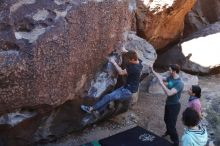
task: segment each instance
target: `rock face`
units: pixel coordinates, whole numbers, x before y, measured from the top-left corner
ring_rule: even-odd
[[[218,0],[212,0],[208,1],[204,0],[197,0],[196,4],[186,17],[185,24],[184,35],[186,36],[193,32],[194,32],[204,27],[208,24],[211,24],[215,22],[220,20],[220,1]]]
[[[102,65],[106,63],[105,58],[114,50],[119,50],[124,40],[124,32],[131,30],[133,10],[135,5],[133,1],[122,0],[118,1],[112,0],[99,1],[83,0],[67,0],[63,1],[59,0],[48,1],[42,0],[11,0],[0,2],[0,100],[0,115],[7,112],[0,119],[0,143],[7,145],[31,145],[35,142],[43,142],[53,140],[59,136],[63,136],[69,132],[83,128],[80,124],[84,114],[80,109],[80,104],[83,103],[82,96],[87,95],[89,88],[92,79],[96,78],[95,74],[102,70]],[[108,84],[102,92],[107,91]],[[115,78],[115,74],[111,76],[107,78]],[[15,113],[8,113],[15,110]]]
[[[172,0],[168,2],[160,1],[149,1],[137,0],[137,28],[138,33],[151,43],[156,49],[160,49],[165,47],[169,43],[179,39],[181,37],[184,26],[184,19],[186,14],[193,6],[196,1],[196,0],[187,1],[185,0],[175,0],[177,1]]]
[[[219,70],[220,60],[218,56],[215,55],[220,53],[218,48],[219,44],[218,46],[219,41],[218,41],[220,29],[220,22],[216,22],[216,23],[208,25],[207,27],[200,30],[192,34],[183,40],[178,44],[174,46],[167,51],[159,55],[158,54],[158,58],[155,63],[156,66],[164,68],[167,68],[169,64],[176,63],[180,65],[184,71],[192,73],[201,74],[215,74],[220,72]],[[186,50],[194,47],[196,47],[197,50],[200,49],[199,52],[192,52]],[[187,48],[183,48],[185,47],[185,43],[189,42],[190,41],[193,43]],[[197,58],[201,58],[203,59],[192,61],[192,56],[197,56]],[[210,62],[209,67],[201,65],[203,62],[207,62],[206,63]],[[190,53],[188,54],[184,54],[184,51]]]
[[[40,0],[4,0],[0,2],[0,113],[4,113],[21,107],[45,104],[56,106],[61,104],[68,100],[74,99],[83,93],[87,82],[93,77],[96,70],[99,69],[105,57],[117,47],[118,42],[123,39],[123,32],[131,29],[132,22],[131,17],[134,4],[129,1],[121,1],[109,0],[101,1],[79,0],[67,0],[63,1],[59,0],[50,1]]]
[[[143,67],[142,73],[150,73],[150,68],[148,67],[152,66],[157,58],[157,55],[155,50],[153,46],[149,43],[143,39],[139,37],[134,33],[130,32],[128,32],[124,34],[125,38],[125,43],[122,45],[128,50],[135,50],[137,52],[139,59],[143,60],[142,61]]]
[[[10,32],[14,39],[9,41],[14,43],[19,48],[17,52],[1,50],[5,53],[1,57],[2,64],[11,65],[6,67],[2,66],[2,75],[6,80],[1,81],[3,86],[0,90],[13,91],[13,94],[6,94],[2,99],[1,113],[28,106],[28,111],[23,112],[23,109],[15,114],[4,115],[2,119],[2,123],[9,125],[13,119],[24,120],[12,126],[1,127],[0,138],[8,145],[23,145],[51,141],[70,132],[80,130],[85,126],[80,124],[85,115],[80,109],[80,104],[85,103],[91,103],[95,100],[85,101],[82,96],[99,98],[102,95],[110,90],[115,84],[116,75],[111,66],[105,58],[108,56],[119,58],[120,62],[120,50],[123,46],[130,50],[136,50],[142,60],[145,67],[144,72],[149,72],[149,65],[153,64],[157,56],[154,48],[143,39],[139,38],[134,33],[126,31],[131,29],[132,23],[131,17],[134,2],[124,1],[115,1],[111,0],[107,1],[53,1],[26,1],[24,0],[19,2],[3,3],[9,11],[15,12],[7,16],[10,21]],[[7,75],[11,72],[15,74],[8,82]],[[10,80],[17,83],[12,89]],[[114,49],[116,54],[109,55]],[[2,102],[8,99],[4,106]],[[4,85],[9,82],[10,87]],[[27,10],[22,8],[28,5]],[[19,115],[19,117],[10,116],[10,115]],[[52,106],[58,106],[55,110]],[[14,70],[15,66],[19,69]],[[10,60],[17,59],[13,62]],[[12,120],[6,118],[11,117]],[[17,77],[15,81],[14,77]],[[23,93],[22,95],[17,93]],[[35,107],[37,105],[41,106]]]
[[[80,109],[79,106],[80,102],[72,101],[66,103],[56,110],[55,109],[51,115],[43,122],[41,124],[37,130],[34,135],[34,141],[39,141],[43,139],[49,141],[54,138],[60,137],[64,135],[69,132],[79,130],[88,125],[98,121],[109,116],[111,116],[127,110],[128,106],[126,102],[119,103],[115,103],[116,107],[112,108],[108,108],[99,114],[98,118],[90,114],[85,115]],[[149,68],[153,64],[157,57],[156,52],[152,45],[151,45],[143,39],[140,38],[133,33],[135,32],[125,32],[122,46],[129,50],[135,50],[138,54],[138,56],[142,61],[144,68],[143,72],[147,73],[151,72]],[[100,96],[110,91],[114,87],[116,83],[116,79],[115,70],[113,70],[112,65],[108,62],[107,62],[99,72],[98,71],[95,79],[91,81],[91,86],[88,93],[88,97],[83,102],[88,104],[89,100],[89,97],[100,98]],[[111,57],[118,58],[118,62],[121,62],[121,57],[120,50],[117,50]],[[76,117],[69,117],[73,112]],[[136,95],[134,95],[135,100],[137,100]],[[134,102],[136,101],[131,101]]]
[[[122,47],[126,48],[128,50],[134,50],[138,55],[139,59],[143,60],[142,61],[143,68],[142,73],[148,74],[150,71],[149,67],[152,66],[155,61],[157,57],[156,51],[155,50],[151,44],[150,44],[145,40],[139,37],[134,33],[136,32],[128,31],[123,34],[123,40],[121,46]],[[87,96],[90,97],[98,98],[105,93],[107,89],[112,89],[116,84],[117,80],[116,76],[117,76],[114,68],[110,62],[107,62],[103,67],[101,71],[96,74],[96,78],[92,80],[91,85],[88,91]],[[122,59],[123,57],[119,49],[111,56],[109,56],[109,58],[113,57],[120,64],[122,63]]]

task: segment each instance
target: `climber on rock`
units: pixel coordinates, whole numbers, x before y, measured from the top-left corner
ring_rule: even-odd
[[[136,52],[134,51],[128,51],[125,49],[122,50],[125,52],[125,57],[127,61],[125,68],[126,69],[123,69],[118,65],[114,59],[110,59],[110,62],[113,64],[117,71],[119,75],[126,75],[126,83],[122,87],[118,88],[110,93],[100,98],[100,100],[93,105],[91,106],[81,105],[81,109],[86,112],[89,113],[93,112],[94,111],[98,111],[102,108],[108,104],[112,101],[124,100],[128,100],[131,98],[132,94],[137,92],[138,90],[141,72],[143,67],[141,63],[141,60],[139,60]]]

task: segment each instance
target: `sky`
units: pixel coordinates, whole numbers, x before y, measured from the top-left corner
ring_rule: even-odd
[[[210,67],[218,65],[220,65],[220,33],[215,33],[217,34],[213,34],[203,37],[196,38],[186,42],[185,41],[182,45],[181,44],[183,53],[186,57],[190,52],[192,55],[190,58],[190,60],[199,64],[206,67]]]

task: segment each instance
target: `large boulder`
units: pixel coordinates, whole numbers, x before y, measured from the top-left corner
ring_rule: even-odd
[[[12,126],[14,127],[0,126],[3,130],[0,133],[0,137],[3,137],[3,140],[9,145],[15,144],[19,145],[36,142],[37,143],[53,141],[54,140],[65,135],[70,132],[82,130],[86,126],[94,123],[104,118],[126,111],[129,105],[127,102],[115,103],[114,107],[107,109],[98,117],[94,115],[89,114],[84,114],[80,109],[80,104],[84,102],[85,103],[90,104],[94,102],[93,98],[100,98],[100,96],[113,89],[116,83],[117,76],[114,68],[111,63],[106,60],[104,65],[98,70],[94,79],[90,83],[87,94],[84,98],[75,99],[67,102],[55,109],[53,109],[50,107],[37,107],[31,111],[20,110],[19,112],[7,114],[1,117],[0,118],[0,123],[3,124]],[[123,41],[119,43],[119,46],[127,48],[129,50],[135,50],[142,61],[144,68],[143,72],[148,73],[150,72],[149,68],[154,62],[157,56],[154,48],[147,42],[143,39],[136,36],[134,32],[125,32],[123,35]],[[113,57],[117,59],[118,63],[122,63],[122,58],[120,48],[113,53],[109,57],[109,58]],[[137,100],[138,94],[133,97],[134,99],[133,103]],[[23,129],[21,133],[21,128]],[[17,131],[13,133],[12,131]]]
[[[56,0],[52,1],[38,0],[4,0],[0,2],[0,116],[0,144],[3,140],[6,145],[33,145],[33,142],[46,141],[62,136],[76,129],[80,129],[80,122],[83,115],[79,105],[83,102],[81,98],[88,93],[90,82],[98,71],[102,69],[102,65],[106,62],[105,59],[113,50],[118,50],[120,45],[124,39],[124,32],[130,30],[133,24],[132,19],[134,6],[134,2],[125,0],[120,1],[110,0],[101,1],[81,0]],[[41,131],[45,132],[42,135]]]
[[[215,22],[220,20],[220,1],[218,0],[208,0],[210,1],[204,0],[197,0],[196,4],[195,5],[192,10],[192,11],[189,12],[186,17],[185,24],[184,35],[186,36],[193,32],[194,32],[200,29],[209,24],[215,23]]]
[[[156,54],[154,48],[144,40],[127,31],[131,29],[133,23],[132,18],[135,5],[134,1],[130,1],[124,0],[120,1],[108,0],[103,1],[77,0],[56,1],[33,0],[29,1],[25,0],[19,1],[2,1],[1,18],[5,22],[1,24],[0,38],[2,42],[0,58],[1,64],[1,83],[0,112],[5,113],[0,119],[0,140],[3,140],[6,145],[31,145],[34,143],[47,142],[63,136],[70,132],[81,130],[85,125],[81,123],[85,115],[80,109],[80,104],[94,102],[93,97],[98,98],[105,93],[111,91],[115,84],[117,76],[111,65],[105,57],[111,57],[120,58],[120,48],[124,46],[129,49],[137,50],[145,66],[145,71],[149,73],[149,65],[153,64],[156,58]],[[7,113],[15,110],[16,109],[15,113]],[[84,99],[89,97],[89,101]],[[111,54],[114,50],[116,53]]]
[[[141,58],[143,67],[142,73],[146,73],[146,74],[150,73],[150,68],[148,67],[152,66],[157,58],[157,55],[155,49],[150,43],[143,39],[139,37],[133,32],[127,32],[123,35],[125,36],[125,40],[123,46],[124,47],[128,50],[135,50],[137,53],[140,60]]]
[[[155,63],[156,66],[164,68],[167,68],[169,64],[176,63],[180,65],[184,71],[191,73],[200,74],[213,74],[220,73],[219,69],[220,64],[220,60],[217,54],[219,54],[219,41],[218,41],[220,29],[220,22],[216,22],[216,23],[208,25],[207,27],[200,30],[192,34],[186,38],[182,40],[183,41],[175,45],[162,54],[158,55],[158,58]]]
[[[116,72],[112,64],[107,61],[103,67],[97,73],[95,78],[91,82],[87,95],[83,100],[84,101],[78,102],[74,101],[68,102],[63,105],[58,109],[53,111],[50,115],[45,121],[41,123],[34,136],[34,141],[39,141],[43,139],[46,140],[50,140],[54,138],[60,137],[64,135],[69,132],[74,131],[80,130],[86,126],[94,123],[100,120],[109,116],[115,115],[119,113],[127,110],[129,105],[127,102],[123,102],[115,103],[115,108],[105,109],[102,113],[101,111],[98,117],[92,114],[87,115],[83,114],[79,107],[80,103],[85,102],[83,103],[90,104],[94,101],[91,100],[100,98],[104,94],[105,94],[113,89],[116,84],[117,80],[117,75],[114,73]],[[134,32],[129,31],[123,34],[124,37],[122,42],[121,47],[125,47],[128,50],[134,50],[138,53],[138,57],[142,60],[142,63],[144,67],[143,72],[148,73],[150,72],[150,68],[156,59],[157,55],[155,50],[152,45],[151,45],[143,39],[136,36]],[[117,51],[108,58],[115,57],[119,64],[122,63],[122,56],[120,50],[116,50]],[[135,98],[130,102],[136,102],[139,94],[135,94],[132,98]],[[73,114],[77,116],[72,117]]]
[[[142,62],[143,67],[142,74],[148,74],[150,73],[150,69],[149,67],[153,65],[157,57],[156,51],[155,51],[154,47],[145,40],[137,36],[135,32],[131,31],[128,31],[123,34],[123,41],[119,44],[119,48],[125,48],[128,50],[133,50],[137,53],[139,58]],[[96,78],[92,80],[87,94],[86,96],[89,97],[99,98],[100,97],[104,94],[110,90],[116,85],[117,86],[115,87],[122,85],[124,83],[119,83],[120,85],[119,85],[115,83],[122,81],[120,79],[117,81],[115,70],[113,66],[110,62],[107,62],[102,69],[102,70],[96,73]],[[120,64],[123,66],[123,60],[122,62],[123,55],[121,54],[121,50],[119,49],[118,51],[117,49],[113,55],[108,57],[109,58],[113,57]]]
[[[184,0],[156,1],[149,1],[137,0],[137,30],[139,35],[140,35],[147,40],[157,49],[161,49],[163,48],[170,43],[177,40],[181,37],[183,31],[184,25],[184,20],[185,16],[187,13],[193,6],[196,1],[197,0],[192,0],[188,1]]]
[[[86,84],[94,75],[97,69],[99,69],[105,57],[117,47],[117,43],[123,39],[123,33],[131,28],[132,23],[133,3],[125,0],[121,1],[109,0],[101,1],[79,0],[67,0],[63,1],[59,0],[50,1],[40,0],[4,0],[0,2],[0,94],[0,113],[8,112],[18,108],[28,106],[28,107],[45,104],[53,106],[58,106],[66,101],[79,98],[84,91]]]

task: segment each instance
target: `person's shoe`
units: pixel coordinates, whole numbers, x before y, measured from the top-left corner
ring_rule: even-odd
[[[89,113],[93,112],[89,109],[91,109],[90,106],[81,105],[80,107],[81,109],[82,110],[88,113]]]
[[[163,137],[163,138],[169,135],[166,131],[161,137]]]

